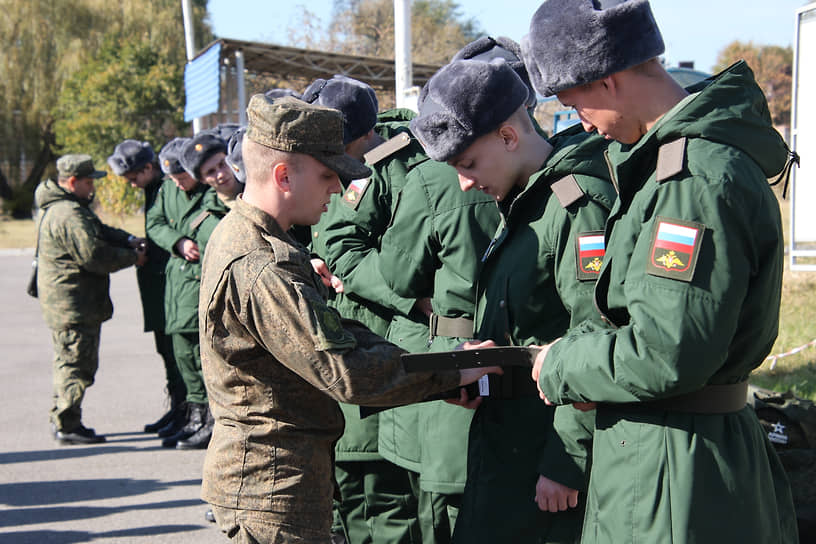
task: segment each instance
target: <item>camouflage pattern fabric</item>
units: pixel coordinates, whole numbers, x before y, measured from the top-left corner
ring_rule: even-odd
[[[59,431],[71,431],[81,424],[81,405],[86,389],[94,383],[95,374],[98,368],[98,354],[100,338],[100,325],[88,327],[76,327],[56,330],[52,330],[52,340],[54,348],[53,371],[53,403],[50,419]]]
[[[333,488],[333,445],[342,433],[343,420],[337,401],[377,406],[385,406],[416,401],[432,394],[458,386],[459,372],[405,374],[398,356],[404,352],[354,322],[345,321],[325,303],[326,288],[312,270],[309,255],[284,233],[272,217],[240,199],[214,231],[204,258],[200,308],[202,366],[215,425],[204,465],[201,498],[214,505],[237,510],[263,512],[264,528],[271,536],[277,531],[292,531],[286,542],[312,542],[315,531],[328,542],[330,535]],[[234,527],[222,520],[221,529],[233,531]],[[268,535],[253,535],[261,541],[269,541]]]
[[[52,330],[74,325],[96,326],[111,318],[114,309],[109,296],[109,274],[132,265],[137,261],[137,254],[127,246],[128,232],[105,226],[89,208],[90,200],[80,200],[50,179],[39,185],[35,193],[35,200],[43,215],[40,227],[38,254],[38,274],[37,283],[42,312],[46,323]]]

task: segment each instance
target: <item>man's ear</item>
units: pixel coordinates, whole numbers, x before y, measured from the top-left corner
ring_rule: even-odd
[[[272,167],[272,180],[281,192],[290,192],[291,188],[290,181],[288,177],[288,165],[284,162],[277,162]]]
[[[504,146],[507,151],[514,151],[518,148],[519,142],[519,133],[515,127],[508,123],[503,123],[498,130],[498,136],[502,139]]]
[[[74,192],[76,185],[76,183],[78,178],[75,176],[71,176],[66,179],[66,186],[70,192]]]

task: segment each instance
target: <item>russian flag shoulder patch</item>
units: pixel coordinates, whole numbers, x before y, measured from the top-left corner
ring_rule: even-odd
[[[646,271],[652,275],[689,282],[692,280],[703,236],[706,228],[703,224],[672,218],[657,216],[655,223]]]
[[[577,279],[583,281],[589,280],[595,281],[599,276],[605,254],[605,240],[603,231],[579,232],[576,237],[576,261]]]
[[[342,200],[345,204],[355,210],[356,210],[370,183],[370,178],[363,178],[357,179],[351,181],[343,195]]]

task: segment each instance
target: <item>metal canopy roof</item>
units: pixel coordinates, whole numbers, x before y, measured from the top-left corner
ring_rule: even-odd
[[[221,55],[225,62],[232,63],[236,52],[242,52],[245,69],[249,72],[284,78],[293,76],[310,80],[318,78],[328,78],[335,74],[342,74],[365,82],[374,87],[391,90],[395,90],[395,69],[394,60],[372,57],[342,54],[222,38],[213,42],[203,49],[200,55],[207,51],[213,44],[221,42],[222,46]],[[421,64],[413,63],[413,85],[422,86],[439,69],[441,65]]]

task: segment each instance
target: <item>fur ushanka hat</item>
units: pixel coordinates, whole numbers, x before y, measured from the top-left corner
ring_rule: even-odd
[[[488,62],[481,60],[457,60],[445,66],[435,73],[422,89],[418,103],[419,114],[410,123],[411,130],[421,142],[429,157],[437,161],[446,161],[460,154],[477,139],[496,128],[524,104],[529,96],[528,88],[516,73],[504,59],[497,58]]]
[[[542,96],[551,96],[573,87],[601,79],[661,55],[665,50],[664,43],[651,10],[648,0],[546,0],[535,13],[530,24],[529,34],[521,40],[522,55],[534,88]]]

